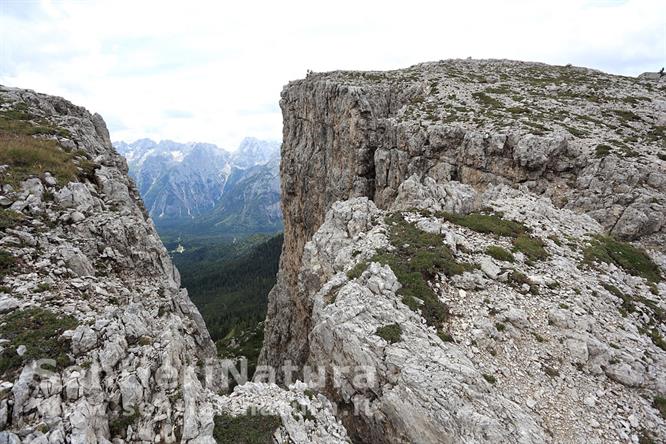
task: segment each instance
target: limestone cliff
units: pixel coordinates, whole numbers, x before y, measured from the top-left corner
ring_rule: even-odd
[[[333,367],[369,365],[377,369],[377,384],[368,389],[350,381],[323,391],[338,404],[349,431],[358,441],[373,442],[625,442],[665,437],[664,408],[666,362],[664,318],[666,206],[665,81],[614,76],[589,69],[507,61],[453,60],[423,64],[399,71],[313,73],[284,87],[281,103],[284,119],[281,173],[285,237],[278,282],[270,295],[262,362],[279,367],[286,362]],[[362,414],[343,415],[363,403],[368,407]]]

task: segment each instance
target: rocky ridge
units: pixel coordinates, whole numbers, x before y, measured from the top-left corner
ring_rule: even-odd
[[[225,380],[220,378],[221,363],[201,316],[180,284],[180,278],[147,215],[133,181],[128,178],[126,162],[113,148],[103,119],[63,99],[14,88],[0,87],[0,165],[1,188],[0,293],[0,443],[53,443],[214,442],[216,414],[239,414],[233,400],[242,395],[224,396]],[[269,384],[259,384],[244,389],[243,406],[275,406],[274,397],[285,400],[279,413],[282,423],[274,435],[300,443],[311,442],[318,436],[330,436],[329,442],[347,442],[345,433],[324,402],[304,397],[302,388],[285,389]],[[311,408],[311,414],[298,416],[290,400]]]
[[[401,71],[313,73],[284,87],[281,103],[284,119],[281,173],[285,237],[278,283],[271,293],[261,362],[278,367],[288,361],[303,369],[317,364],[328,369],[366,365],[376,369],[376,383],[370,387],[351,382],[321,390],[336,404],[352,439],[367,442],[629,442],[661,442],[666,434],[664,416],[666,365],[664,221],[666,217],[666,105],[663,80],[626,78],[583,68],[505,61],[452,60],[422,64]],[[410,243],[392,232],[410,235]],[[360,414],[344,414],[365,405]]]

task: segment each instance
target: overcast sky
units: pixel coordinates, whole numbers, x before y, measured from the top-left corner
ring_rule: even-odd
[[[505,58],[587,66],[618,74],[634,75],[666,65],[666,0],[440,1],[391,0],[277,1],[196,2],[48,1],[0,0],[0,84],[60,95],[105,117],[114,141],[144,138],[213,142],[233,150],[244,136],[281,139],[280,89],[287,81],[304,77],[307,70],[360,69],[394,69],[421,62],[451,58]]]

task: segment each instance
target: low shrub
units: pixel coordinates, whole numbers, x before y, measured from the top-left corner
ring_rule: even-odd
[[[519,287],[523,285],[523,284],[532,285],[532,281],[528,277],[528,276],[521,272],[514,269],[508,276],[508,281],[513,285]]]
[[[612,147],[608,145],[604,144],[599,144],[595,149],[595,155],[597,158],[601,158],[605,157],[612,152]]]
[[[441,329],[437,332],[438,337],[444,342],[455,342],[455,341],[452,335],[449,333]]]
[[[401,336],[402,330],[399,324],[395,323],[380,327],[376,330],[375,334],[388,342],[392,344],[401,340]]]
[[[495,384],[497,382],[496,377],[490,374],[485,374],[485,373],[482,375],[485,380],[491,384]]]
[[[35,291],[36,292],[40,293],[50,290],[51,286],[50,284],[46,283],[40,283],[36,286]]]
[[[653,400],[653,405],[660,413],[662,417],[666,419],[666,397],[656,396]]]

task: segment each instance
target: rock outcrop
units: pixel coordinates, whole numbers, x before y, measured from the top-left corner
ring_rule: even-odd
[[[281,103],[284,119],[281,173],[285,237],[278,282],[270,295],[262,362],[277,367],[293,363],[304,375],[309,367],[373,369],[374,383],[357,384],[350,375],[338,384],[326,384],[321,390],[334,402],[353,439],[363,442],[630,442],[666,437],[664,414],[666,363],[664,316],[666,208],[665,81],[619,77],[587,69],[505,61],[454,60],[419,65],[399,71],[313,73],[284,87]]]
[[[283,418],[274,438],[298,443],[317,442],[322,435],[329,443],[348,442],[346,433],[332,413],[326,399],[309,399],[298,384],[290,390],[271,384],[244,386],[229,396],[220,395],[226,388],[225,363],[218,361],[215,347],[198,311],[189,298],[127,172],[126,162],[113,148],[103,119],[61,98],[0,86],[0,308],[0,443],[215,443],[216,414],[241,415],[236,400],[242,399],[242,407],[265,408]]]

